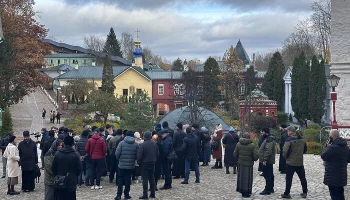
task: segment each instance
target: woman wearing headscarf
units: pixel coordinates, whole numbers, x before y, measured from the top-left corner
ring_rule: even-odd
[[[20,161],[19,153],[18,149],[16,145],[16,136],[11,136],[9,139],[9,143],[7,146],[3,155],[6,159],[7,157],[7,169],[8,169],[7,173],[8,178],[7,182],[8,186],[8,190],[7,195],[17,195],[21,193],[14,190],[14,185],[17,185],[18,183],[19,169],[19,159]]]
[[[55,177],[51,169],[55,153],[61,149],[62,149],[63,143],[63,141],[59,139],[56,139],[52,144],[50,148],[44,157],[45,162],[44,163],[44,169],[45,173],[44,177],[45,193],[45,200],[53,200],[54,198],[55,189],[54,186],[54,177]]]
[[[222,136],[222,126],[221,124],[217,124],[215,132],[212,138],[213,141],[217,141],[219,145],[218,144],[218,148],[212,151],[213,158],[216,159],[215,165],[211,168],[214,169],[223,168],[222,165],[222,146],[221,142]]]
[[[234,151],[238,142],[239,142],[239,138],[236,132],[235,128],[231,127],[230,126],[229,133],[224,136],[223,141],[222,141],[225,146],[224,165],[225,163],[226,170],[226,174],[230,174],[229,167],[233,167],[233,173],[236,174],[237,163],[237,159],[233,154]]]
[[[236,147],[233,154],[238,160],[238,167],[237,186],[236,191],[240,192],[241,193],[243,197],[250,197],[252,193],[253,173],[253,169],[254,161],[257,161],[259,156],[258,154],[258,150],[257,149],[250,138],[250,137],[249,133],[244,133],[242,138],[239,141],[239,142]]]

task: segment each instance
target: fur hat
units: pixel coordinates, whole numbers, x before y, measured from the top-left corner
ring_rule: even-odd
[[[131,130],[130,130],[126,132],[126,136],[134,137],[134,132]]]
[[[70,136],[66,136],[64,139],[64,144],[70,146],[72,146],[74,143],[74,138]]]

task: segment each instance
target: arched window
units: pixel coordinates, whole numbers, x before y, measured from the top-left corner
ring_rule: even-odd
[[[174,87],[174,95],[179,95],[180,93],[180,89],[179,85],[175,84]]]
[[[185,93],[185,88],[183,84],[180,84],[179,89],[180,87],[180,92],[179,90],[180,95],[184,95]]]

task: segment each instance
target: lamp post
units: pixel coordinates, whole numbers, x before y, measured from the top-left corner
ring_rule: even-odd
[[[327,77],[327,81],[329,85],[332,89],[332,91],[330,93],[330,98],[333,103],[332,102],[333,110],[333,117],[332,126],[331,124],[332,129],[338,129],[338,125],[336,119],[336,109],[335,105],[337,98],[337,93],[335,91],[335,87],[337,87],[340,79],[341,78],[333,74],[331,76]]]

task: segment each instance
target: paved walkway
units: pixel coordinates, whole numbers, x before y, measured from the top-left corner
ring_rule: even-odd
[[[190,179],[190,184],[186,185],[180,185],[181,179],[173,180],[173,189],[169,190],[156,192],[156,199],[161,200],[232,200],[232,199],[237,200],[244,199],[235,191],[236,187],[236,175],[232,174],[226,174],[224,169],[213,170],[208,167],[200,167],[201,177],[201,184],[194,184],[195,179],[193,172],[191,172]],[[320,157],[312,155],[305,155],[305,160],[306,176],[308,183],[308,187],[309,191],[307,199],[313,200],[318,199],[330,200],[327,187],[322,183],[323,179],[324,169]],[[251,198],[245,198],[247,199],[262,200],[281,199],[280,196],[284,191],[285,183],[285,176],[278,173],[278,165],[274,165],[275,179],[275,194],[268,196],[263,196],[259,195],[265,184],[263,177],[261,177],[257,171],[257,163],[255,163],[253,187],[253,194]],[[99,190],[91,190],[85,187],[77,189],[77,200],[98,200],[105,199],[111,200],[115,197],[116,189],[116,185],[107,183],[107,176],[102,183],[103,189]],[[0,199],[44,199],[44,186],[43,182],[44,176],[44,172],[41,177],[40,182],[33,193],[22,193],[18,196],[14,197],[6,195],[6,180],[1,178],[0,183]],[[291,194],[293,199],[301,199],[299,195],[302,191],[300,182],[295,174]],[[132,184],[130,195],[136,200],[142,193],[142,183]],[[346,186],[346,199],[350,199],[350,188]],[[162,187],[163,180],[161,180],[157,187]],[[17,185],[15,189],[20,190],[20,185]],[[19,181],[21,182],[21,177]]]

